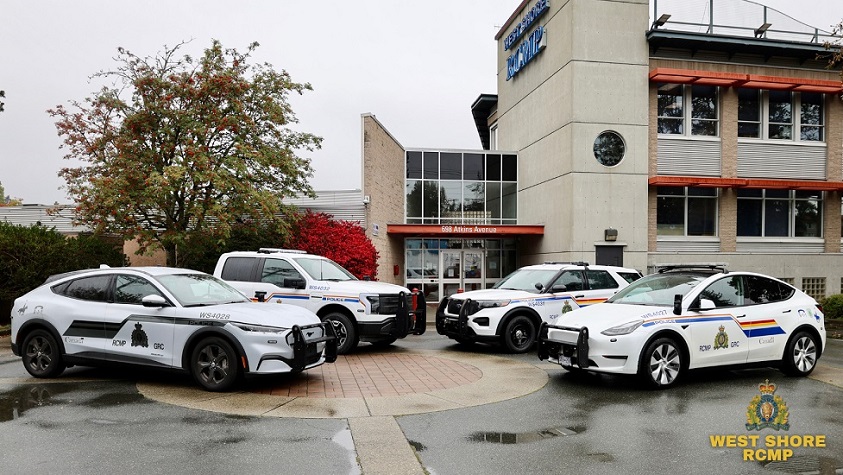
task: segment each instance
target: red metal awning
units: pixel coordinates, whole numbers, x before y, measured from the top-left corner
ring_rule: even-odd
[[[830,94],[843,92],[843,82],[836,80],[827,80],[734,73],[670,68],[655,68],[649,74],[650,82],[709,85],[728,87],[741,87],[772,90],[790,90],[802,92],[813,92]]]
[[[705,177],[681,176],[655,176],[649,178],[648,183],[652,186],[665,186],[682,187],[686,186],[699,187],[734,188],[767,189],[786,189],[820,191],[843,191],[843,182],[839,181],[784,180],[778,179],[755,179],[733,178]]]
[[[544,225],[490,225],[456,224],[433,225],[427,224],[387,224],[387,234],[401,236],[428,236],[451,237],[490,238],[510,237],[522,235],[544,235]]]

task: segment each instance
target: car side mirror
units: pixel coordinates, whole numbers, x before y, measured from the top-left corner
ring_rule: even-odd
[[[680,315],[682,312],[682,295],[680,294],[676,294],[674,298],[674,304],[673,313],[676,315]]]
[[[567,291],[567,289],[566,285],[562,284],[557,284],[552,286],[551,291],[552,293],[563,292]]]
[[[288,288],[299,289],[305,289],[306,285],[304,279],[294,278],[284,278],[284,287]]]
[[[699,310],[711,310],[716,308],[715,304],[712,300],[708,299],[700,299]]]
[[[165,298],[159,295],[151,294],[142,298],[142,305],[145,307],[155,307],[160,308],[169,306],[169,304]]]

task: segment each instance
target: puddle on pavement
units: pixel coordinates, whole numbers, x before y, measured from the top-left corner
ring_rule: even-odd
[[[55,397],[65,391],[56,391],[56,388],[52,388],[45,385],[33,385],[31,386],[22,386],[8,392],[0,393],[0,422],[4,422],[14,420],[20,417],[27,411],[34,408],[48,406],[59,403],[67,402]]]
[[[0,392],[0,423],[17,419],[30,410],[36,408],[68,403],[71,399],[66,399],[66,395],[84,388],[90,394],[91,390],[90,383],[52,383],[44,384],[21,385],[9,391]],[[104,392],[90,399],[77,401],[80,404],[94,408],[105,408],[128,404],[146,403],[151,401],[146,400],[142,395],[127,387],[126,392]]]
[[[514,444],[527,443],[563,436],[571,436],[585,431],[585,427],[575,427],[571,428],[565,427],[558,427],[529,432],[518,433],[496,432],[476,432],[471,434],[466,438],[470,441],[475,442],[499,444]]]

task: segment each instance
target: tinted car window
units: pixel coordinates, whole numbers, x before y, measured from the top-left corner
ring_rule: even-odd
[[[258,261],[256,258],[244,257],[230,257],[225,261],[221,276],[222,280],[241,281],[253,281],[255,275],[255,271]]]
[[[570,270],[568,271],[564,271],[556,280],[552,285],[557,285],[561,284],[565,285],[567,291],[578,291],[584,289],[584,281],[582,273],[580,270]]]
[[[752,303],[759,304],[782,301],[791,297],[794,293],[794,289],[782,283],[768,278],[757,276],[747,276],[749,291],[749,298]]]
[[[590,290],[609,289],[618,288],[619,286],[613,277],[607,271],[601,270],[586,270],[585,273],[589,283]]]
[[[713,301],[716,307],[731,307],[744,305],[748,303],[745,298],[744,279],[740,276],[733,276],[720,279],[708,286],[700,295],[701,298]]]
[[[114,299],[115,303],[130,304],[141,304],[143,298],[149,295],[158,295],[164,297],[157,289],[157,288],[144,278],[130,275],[118,275],[115,282]]]
[[[639,273],[629,272],[618,272],[619,277],[620,276],[629,283],[631,283],[642,277]]]
[[[105,302],[108,300],[108,287],[111,277],[109,276],[94,276],[77,279],[72,281],[65,287],[61,293],[65,296],[82,300]]]
[[[264,265],[262,273],[261,282],[271,283],[281,287],[285,287],[284,283],[284,279],[287,278],[302,279],[300,273],[287,261],[280,259],[266,259]]]

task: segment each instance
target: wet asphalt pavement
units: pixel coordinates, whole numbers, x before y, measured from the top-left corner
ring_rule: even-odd
[[[545,369],[550,379],[543,388],[526,396],[474,407],[394,417],[423,468],[433,474],[510,474],[533,473],[644,474],[843,473],[843,388],[809,378],[788,378],[775,369],[692,372],[679,387],[664,391],[645,390],[632,378],[574,374],[537,360],[534,354],[504,356]],[[340,474],[362,473],[348,419],[304,419],[235,416],[155,402],[138,393],[137,380],[180,381],[178,376],[80,368],[69,369],[57,380],[30,379],[17,357],[0,354],[0,473],[245,473]],[[742,461],[742,448],[712,448],[710,435],[825,435],[826,448],[793,448],[794,455],[786,462]],[[748,431],[745,426],[748,406],[766,380],[778,385],[776,392],[788,405],[789,431]],[[450,340],[432,332],[400,341],[395,345],[417,350],[456,349]],[[828,353],[820,360],[820,366],[843,368],[843,341],[830,341]],[[498,348],[479,345],[461,351],[501,356]]]

